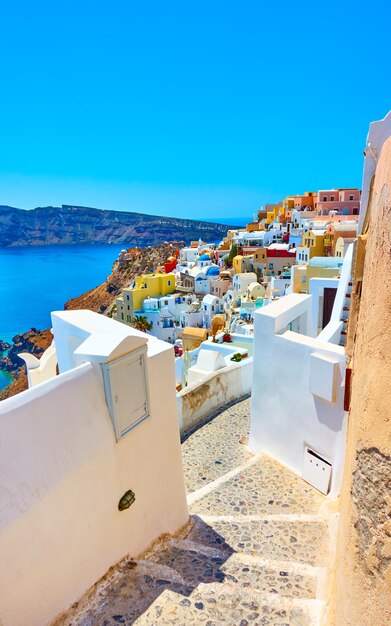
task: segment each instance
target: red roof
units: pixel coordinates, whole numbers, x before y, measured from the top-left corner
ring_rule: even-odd
[[[280,250],[270,249],[266,248],[267,252],[267,257],[269,258],[280,257],[291,258],[296,255],[296,249],[286,250]]]

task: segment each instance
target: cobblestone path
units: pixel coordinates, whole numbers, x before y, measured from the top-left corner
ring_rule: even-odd
[[[174,625],[179,626],[316,626],[323,624],[326,606],[328,571],[332,558],[333,532],[336,520],[327,499],[285,468],[265,455],[254,455],[247,449],[250,407],[248,398],[228,408],[186,438],[182,446],[191,522],[185,532],[156,546],[143,560],[124,559],[70,610],[55,622],[56,626]]]

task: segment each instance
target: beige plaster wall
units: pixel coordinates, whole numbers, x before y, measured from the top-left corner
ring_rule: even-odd
[[[337,553],[334,604],[328,623],[338,626],[384,626],[391,623],[391,375],[391,136],[383,145],[376,171],[372,195],[369,206],[369,226],[360,305],[352,364],[353,371],[346,465],[341,500],[341,511]]]

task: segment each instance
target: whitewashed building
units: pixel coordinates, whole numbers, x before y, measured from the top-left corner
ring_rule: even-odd
[[[203,323],[204,327],[209,328],[211,327],[211,321],[214,315],[224,313],[224,299],[208,294],[204,296],[202,301],[201,306],[203,318]]]
[[[234,275],[232,283],[233,283],[233,288],[236,293],[242,293],[244,294],[251,283],[257,282],[257,275],[251,271],[246,273],[239,273]]]

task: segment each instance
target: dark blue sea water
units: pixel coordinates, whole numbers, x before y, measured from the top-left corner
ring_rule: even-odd
[[[96,245],[22,247],[14,248],[0,248],[0,339],[10,342],[13,336],[26,331],[33,327],[40,329],[50,328],[50,311],[62,309],[66,301],[102,283],[110,273],[112,265],[123,245]],[[4,388],[10,381],[8,374],[0,370],[0,389]]]
[[[110,273],[112,265],[124,245],[75,245],[67,246],[61,245],[30,247],[0,248],[0,339],[11,342],[12,337],[33,327],[42,330],[50,327],[51,323],[50,314],[52,310],[62,310],[65,302],[102,283]],[[222,223],[242,225],[246,224],[251,218],[216,218],[208,220]],[[0,369],[0,390],[10,383],[10,376]]]

